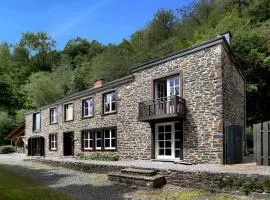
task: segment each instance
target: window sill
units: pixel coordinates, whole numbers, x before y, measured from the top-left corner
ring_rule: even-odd
[[[117,149],[82,149],[83,152],[101,152],[108,151],[111,152],[109,151],[114,152],[112,151],[117,151]]]
[[[42,131],[38,130],[33,130],[33,133],[40,133]]]
[[[50,125],[54,125],[59,123],[57,122],[53,122],[55,123],[50,123]]]
[[[117,111],[112,111],[114,112],[103,113],[102,116],[112,115],[113,114],[117,114]]]
[[[75,120],[73,118],[72,120],[64,121],[64,123],[67,122],[71,122]]]
[[[93,116],[85,116],[87,117],[82,117],[82,121],[84,119],[89,119],[95,117]]]
[[[48,151],[57,151],[57,149],[51,149]]]

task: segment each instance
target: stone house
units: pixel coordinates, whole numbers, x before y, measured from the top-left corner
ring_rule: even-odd
[[[90,154],[94,152],[113,152],[118,155],[120,160],[149,159],[198,163],[222,163],[224,155],[224,130],[227,125],[234,124],[245,127],[245,92],[244,77],[235,62],[230,47],[230,34],[228,33],[211,40],[170,55],[149,62],[132,69],[130,75],[105,84],[101,81],[96,81],[94,87],[67,97],[26,115],[26,134],[28,141],[28,155],[36,155],[50,157],[75,156],[79,153]]]

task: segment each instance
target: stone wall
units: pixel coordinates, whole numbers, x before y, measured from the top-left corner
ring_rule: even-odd
[[[149,123],[138,121],[138,102],[153,99],[153,80],[171,75],[180,74],[182,85],[182,97],[186,100],[187,112],[186,118],[183,123],[184,125],[184,143],[183,147],[184,161],[199,163],[222,163],[223,151],[223,131],[222,88],[227,82],[222,83],[222,60],[226,60],[227,55],[224,54],[222,59],[222,43],[220,43],[192,53],[139,71],[134,73],[134,80],[98,93],[90,93],[86,96],[71,101],[74,105],[74,120],[69,122],[63,122],[63,104],[57,105],[58,109],[58,124],[49,125],[49,108],[41,109],[41,132],[37,134],[45,137],[46,156],[63,156],[63,132],[74,131],[75,141],[75,155],[81,152],[81,131],[87,129],[117,126],[117,153],[121,159],[150,159],[153,147],[151,127]],[[115,90],[117,94],[117,99],[118,109],[116,114],[107,115],[103,115],[102,110],[102,94],[111,90]],[[94,100],[94,118],[82,119],[82,99],[92,96]],[[49,151],[48,146],[48,135],[51,133],[58,133],[58,151]],[[26,118],[26,136],[32,136],[32,112]],[[230,62],[223,67],[230,68]],[[225,102],[230,101],[228,97]]]

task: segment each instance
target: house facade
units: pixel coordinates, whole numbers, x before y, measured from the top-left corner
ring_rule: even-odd
[[[245,127],[245,103],[244,78],[234,61],[228,42],[223,35],[214,39],[160,59],[155,60],[132,69],[132,74],[117,80],[104,84],[100,81],[96,82],[94,87],[76,94],[69,96],[50,105],[45,106],[34,112],[28,113],[26,117],[26,133],[28,144],[28,155],[41,155],[47,157],[75,156],[79,153],[90,154],[94,152],[112,152],[118,155],[121,160],[147,159],[168,160],[179,160],[194,163],[222,163],[224,154],[224,136],[225,126],[232,124]]]

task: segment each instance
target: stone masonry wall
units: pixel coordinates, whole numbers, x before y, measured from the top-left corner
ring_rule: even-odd
[[[79,139],[75,142],[75,155],[81,152],[81,130],[95,128],[100,128],[113,126],[117,126],[117,153],[121,159],[151,159],[151,140],[152,136],[150,124],[145,122],[140,122],[137,120],[138,114],[138,102],[152,99],[153,90],[152,85],[154,79],[176,74],[181,74],[182,90],[182,96],[186,100],[187,108],[187,115],[184,121],[184,161],[200,163],[221,163],[223,155],[223,147],[222,86],[222,71],[219,69],[222,64],[222,43],[187,55],[134,73],[134,81],[123,84],[116,88],[110,88],[116,90],[117,96],[118,112],[114,114],[102,116],[102,93],[88,94],[94,98],[94,118],[82,119],[81,114],[82,98],[72,101],[74,104],[74,121],[68,122],[63,122],[63,105],[57,105],[58,109],[58,124],[52,125],[49,124],[49,108],[41,110],[41,133],[37,133],[45,137],[45,156],[63,156],[63,132],[70,131],[74,131],[75,139]],[[48,135],[51,133],[58,133],[58,151],[48,151]],[[32,130],[32,113],[26,116],[26,135],[29,137],[33,135]]]

